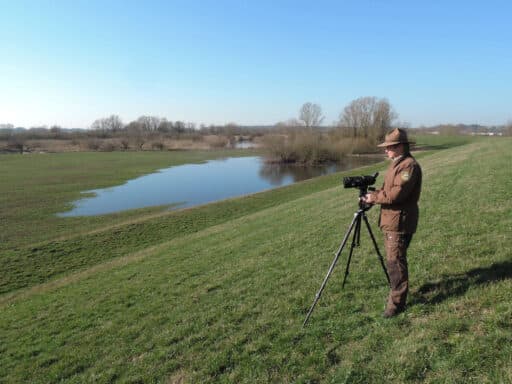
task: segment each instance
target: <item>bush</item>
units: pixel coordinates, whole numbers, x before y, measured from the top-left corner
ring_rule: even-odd
[[[225,137],[223,136],[213,135],[209,135],[205,137],[205,140],[211,148],[224,148],[229,144],[229,140]]]
[[[155,141],[151,143],[151,148],[154,150],[158,150],[162,151],[164,148],[164,143],[160,141]]]
[[[7,144],[7,148],[9,151],[18,152],[22,154],[27,150],[26,143],[24,139],[17,137],[13,137],[8,140]]]
[[[117,148],[114,142],[107,140],[103,140],[105,141],[101,142],[99,150],[106,152],[111,152],[116,150]]]
[[[99,150],[101,146],[101,142],[100,140],[95,138],[91,138],[91,139],[86,140],[85,145],[87,149],[97,151],[95,150]]]
[[[144,145],[146,141],[146,137],[143,135],[135,135],[129,138],[130,146],[138,150],[144,150]]]
[[[119,141],[119,145],[122,150],[128,150],[129,148],[129,140],[126,138],[124,138]]]
[[[331,142],[328,139],[324,134],[316,132],[300,132],[286,135],[267,135],[262,139],[263,145],[267,150],[269,161],[285,163],[293,163],[313,165],[327,162],[338,161],[343,155],[339,148]]]
[[[267,151],[267,157],[270,162],[291,163],[310,165],[339,161],[342,157],[349,154],[375,152],[376,148],[374,143],[371,140],[362,138],[350,138],[340,135],[335,132],[328,133],[311,131],[301,131],[286,134],[272,135],[265,135],[262,140],[263,146]]]

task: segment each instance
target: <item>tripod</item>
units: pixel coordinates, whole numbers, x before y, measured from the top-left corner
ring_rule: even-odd
[[[343,240],[335,255],[334,259],[327,273],[319,290],[316,295],[313,303],[311,306],[303,323],[303,327],[306,325],[317,303],[338,260],[340,255],[348,240],[352,231],[353,231],[352,241],[347,261],[342,287],[343,290],[349,272],[349,268],[354,248],[360,245],[360,233],[362,219],[364,221],[371,238],[385,275],[389,284],[390,280],[381,254],[371,229],[366,213],[372,206],[359,200],[359,208],[354,215],[354,217],[347,231],[344,236]],[[366,190],[360,189],[360,198],[366,194]]]

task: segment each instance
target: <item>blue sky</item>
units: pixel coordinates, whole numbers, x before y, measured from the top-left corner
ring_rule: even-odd
[[[301,104],[308,101],[321,104],[327,123],[332,123],[349,102],[364,95],[387,98],[399,115],[400,120],[414,126],[450,123],[504,124],[512,118],[512,1],[396,1],[392,0],[328,1],[231,1],[81,0],[57,1],[43,0],[23,1],[0,0],[0,122],[25,127],[56,124],[66,127],[88,127],[96,119],[117,113],[126,123],[144,114],[207,124],[270,124],[296,117]]]

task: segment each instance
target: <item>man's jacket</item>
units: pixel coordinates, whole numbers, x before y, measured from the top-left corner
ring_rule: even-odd
[[[374,193],[375,202],[381,205],[379,225],[382,230],[388,232],[413,233],[416,231],[419,216],[418,201],[420,196],[422,180],[422,172],[420,166],[412,156],[408,154],[392,162],[387,170],[382,188]]]

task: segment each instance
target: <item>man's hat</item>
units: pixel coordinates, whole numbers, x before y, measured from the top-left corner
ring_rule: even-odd
[[[377,146],[380,147],[384,147],[399,144],[401,143],[406,144],[413,144],[414,142],[408,140],[407,134],[405,130],[398,128],[397,128],[385,135],[385,141]]]

